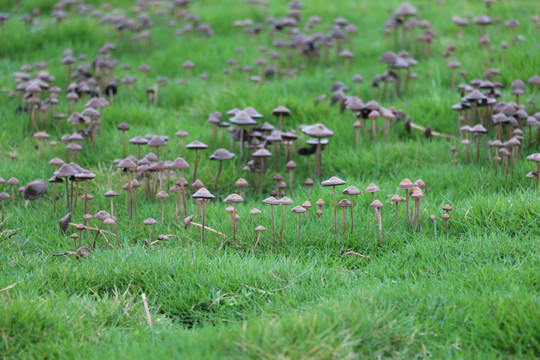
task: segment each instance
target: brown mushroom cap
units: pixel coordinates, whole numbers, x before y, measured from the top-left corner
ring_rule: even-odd
[[[425,198],[425,196],[421,189],[417,187],[415,187],[412,192],[410,196],[412,199],[419,200]]]
[[[263,204],[264,203],[272,205],[278,205],[281,203],[275,197],[271,196],[263,200]]]
[[[138,145],[144,145],[148,144],[148,140],[144,138],[141,136],[137,136],[135,137],[130,139],[129,141],[131,144]]]
[[[58,158],[53,158],[53,159],[49,161],[49,165],[56,166],[60,166],[64,164],[65,163],[62,159]]]
[[[312,137],[321,138],[330,137],[334,135],[334,132],[329,129],[322,124],[320,123],[316,123],[318,124],[307,126],[302,127],[302,132],[307,135]]]
[[[210,156],[210,160],[217,160],[222,161],[232,159],[235,155],[236,154],[232,153],[225,149],[221,148],[219,149],[218,149]]]
[[[292,199],[289,198],[285,196],[283,197],[279,200],[278,200],[281,205],[292,205],[293,203]]]
[[[406,178],[398,185],[399,190],[400,189],[410,189],[414,188],[414,185],[410,179]]]
[[[443,206],[443,210],[448,212],[451,211],[452,211],[452,207],[448,204],[446,204]]]
[[[235,186],[238,187],[244,187],[248,185],[247,179],[246,181],[244,178],[240,178],[235,182]]]
[[[151,218],[148,218],[142,222],[144,223],[142,224],[147,225],[153,225],[157,224],[157,221],[155,219]]]
[[[257,232],[261,232],[266,231],[266,228],[264,226],[260,225],[256,227],[255,230]]]
[[[79,172],[70,165],[64,163],[55,173],[54,171],[54,175],[58,177],[67,177],[76,175]]]
[[[380,208],[384,207],[384,204],[378,200],[376,200],[374,201],[370,204],[371,209],[372,208]]]
[[[190,149],[194,149],[198,150],[200,149],[204,149],[208,148],[208,145],[205,144],[200,141],[196,140],[186,145],[186,148]]]
[[[321,207],[325,205],[327,204],[323,201],[325,200],[319,199],[315,202],[315,205]]]
[[[105,221],[104,220],[111,217],[111,216],[107,211],[101,210],[103,211],[99,211],[95,216],[95,218],[101,221]]]
[[[258,157],[262,158],[266,157],[270,157],[273,155],[266,149],[262,148],[253,153],[252,156],[253,157],[257,158]]]
[[[193,198],[199,199],[214,199],[215,197],[214,195],[210,193],[207,189],[203,187],[204,188],[200,188],[197,192],[192,195]]]
[[[296,169],[298,167],[296,163],[295,162],[291,160],[292,161],[287,162],[286,167],[287,169],[292,170]]]
[[[442,219],[446,220],[450,219],[450,215],[447,213],[446,213],[442,215]]]
[[[414,186],[423,189],[427,187],[423,180],[422,179],[418,179],[414,182]]]
[[[14,186],[19,185],[19,183],[20,183],[18,179],[14,177],[11,177],[6,183],[7,185]]]
[[[255,125],[258,123],[245,111],[239,111],[229,120],[234,124],[244,126]]]
[[[117,128],[119,129],[117,130],[124,131],[128,131],[129,129],[129,125],[127,123],[123,122],[119,124]]]
[[[183,220],[184,222],[184,228],[187,230],[189,227],[194,217],[194,215],[191,215],[187,217]]]
[[[393,203],[402,202],[404,201],[404,198],[398,195],[393,195],[390,200],[390,202],[395,202]]]
[[[44,180],[39,179],[33,181],[26,186],[23,195],[26,200],[35,200],[41,198],[45,193],[47,189],[47,182]]]
[[[286,107],[282,106],[278,106],[278,107],[272,110],[272,115],[277,116],[291,116],[291,110]]]
[[[169,194],[164,191],[161,191],[159,192],[154,196],[158,199],[167,199],[169,198]]]
[[[253,209],[248,213],[251,215],[256,215],[261,214],[261,211],[259,209],[255,208]]]
[[[0,200],[3,200],[10,199],[11,196],[7,193],[3,192],[1,193],[0,194]]]
[[[333,176],[328,179],[324,181],[321,182],[321,185],[324,186],[337,186],[346,184],[346,182],[345,181],[334,176]]]
[[[115,197],[120,195],[116,192],[112,190],[108,190],[104,195],[106,197]]]
[[[225,203],[239,203],[244,201],[244,200],[240,195],[236,194],[233,193],[226,197],[224,200]]]
[[[347,187],[342,193],[348,195],[357,195],[361,193],[361,191],[354,186],[350,185],[352,186]]]
[[[366,193],[380,192],[381,190],[376,184],[372,183],[370,183],[366,189],[365,192]]]
[[[301,206],[296,206],[290,210],[294,213],[306,213],[307,211],[308,210]]]
[[[310,187],[308,186],[313,186],[314,184],[314,180],[310,178],[308,178],[304,181],[304,185]]]
[[[117,166],[119,168],[128,169],[136,169],[137,167],[137,165],[129,158],[125,158],[127,159],[123,159]]]
[[[347,199],[343,199],[337,203],[336,206],[339,207],[351,207],[351,202]]]
[[[76,180],[78,180],[82,181],[94,179],[96,176],[97,175],[87,170],[83,170],[82,172],[78,173],[74,176]]]

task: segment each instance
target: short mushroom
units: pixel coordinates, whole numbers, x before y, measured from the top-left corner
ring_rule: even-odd
[[[336,206],[342,208],[342,229],[343,235],[345,235],[346,227],[346,210],[349,206],[350,209],[352,206],[351,202],[347,199],[344,199],[339,202],[338,202]]]
[[[201,243],[205,242],[204,241],[205,223],[205,205],[208,200],[213,199],[216,197],[205,188],[201,188],[195,193],[191,196],[195,199],[201,199],[201,222],[202,226],[201,231]]]
[[[210,156],[210,160],[218,160],[219,162],[219,166],[218,171],[216,175],[213,187],[213,191],[215,191],[217,186],[218,181],[222,170],[223,161],[232,159],[235,155],[236,154],[232,153],[225,149],[218,149]]]
[[[381,211],[380,210],[384,205],[378,200],[374,200],[370,205],[370,207],[374,210],[378,224],[379,229],[380,245],[383,245],[382,221]]]
[[[396,227],[398,226],[399,214],[399,203],[404,201],[404,198],[398,195],[393,195],[390,200],[390,202],[395,203],[396,212],[395,217],[396,223]]]
[[[169,194],[163,191],[161,191],[156,194],[156,199],[159,199],[161,202],[161,225],[165,224],[164,223],[164,201],[169,198]]]
[[[333,197],[334,217],[334,235],[337,235],[337,213],[336,190],[336,186],[344,185],[346,182],[334,176],[322,182],[321,183],[322,186],[332,186],[333,188]]]
[[[302,213],[307,213],[307,210],[301,206],[296,206],[290,211],[297,214],[297,235],[299,234],[300,228],[300,218]]]
[[[196,140],[185,146],[189,149],[195,151],[194,169],[193,173],[193,177],[192,181],[194,182],[197,178],[196,175],[197,175],[198,155],[198,151],[200,150],[207,149],[208,147],[209,146],[197,140]]]
[[[273,242],[274,248],[276,245],[275,224],[274,217],[274,212],[273,210],[274,206],[279,205],[280,203],[280,201],[279,201],[272,196],[263,200],[263,203],[268,204],[271,206],[271,218],[272,224],[273,238]]]
[[[286,218],[286,209],[287,205],[292,205],[293,203],[293,201],[289,198],[285,196],[279,200],[280,204],[284,206],[283,215],[283,219],[280,231],[280,243],[281,243],[283,236],[283,231]]]
[[[350,206],[351,226],[351,234],[353,233],[354,229],[354,203],[353,196],[358,195],[362,192],[354,186],[348,186],[342,193],[350,196]]]
[[[155,219],[151,218],[147,218],[147,219],[143,221],[143,224],[148,226],[149,230],[149,236],[148,243],[150,244],[152,243],[151,230],[152,225],[158,224],[157,223],[157,221]]]
[[[257,246],[260,239],[261,233],[267,230],[266,229],[264,226],[260,225],[258,226],[256,226],[255,231],[257,235],[256,242],[253,250],[255,251]]]

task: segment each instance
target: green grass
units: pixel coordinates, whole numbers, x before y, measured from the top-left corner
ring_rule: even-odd
[[[122,78],[121,64],[131,64],[133,76],[140,64],[150,64],[149,85],[159,76],[169,76],[169,87],[160,88],[158,105],[147,106],[141,78],[128,98],[123,90],[104,114],[103,132],[93,149],[86,141],[77,162],[98,175],[89,185],[91,213],[110,208],[102,194],[110,188],[119,190],[126,179],[110,162],[122,156],[120,132],[115,127],[123,121],[130,125],[129,137],[151,133],[172,137],[161,158],[174,159],[180,155],[180,144],[173,134],[180,129],[190,132],[189,141],[199,139],[211,147],[200,154],[199,178],[210,187],[218,164],[207,159],[220,146],[237,153],[236,159],[226,162],[215,199],[207,205],[207,225],[231,235],[223,198],[235,190],[232,184],[241,175],[253,183],[252,177],[241,171],[243,164],[230,139],[212,140],[206,118],[212,112],[254,106],[272,124],[271,110],[280,104],[289,107],[294,115],[286,120],[287,129],[321,121],[336,133],[323,153],[323,178],[336,175],[362,190],[372,181],[380,187],[385,246],[378,246],[378,230],[367,194],[355,198],[355,234],[333,236],[332,209],[327,205],[320,220],[311,213],[307,224],[302,216],[300,235],[296,236],[296,215],[288,211],[282,244],[273,248],[269,207],[261,202],[265,196],[250,188],[238,208],[240,217],[237,243],[209,234],[201,246],[199,228],[186,229],[174,222],[172,197],[165,204],[166,224],[153,226],[152,234],[177,234],[163,246],[148,251],[142,244],[149,234],[142,222],[146,217],[160,218],[160,204],[142,199],[132,222],[127,215],[125,192],[114,202],[123,249],[110,251],[101,242],[88,260],[51,256],[73,248],[72,240],[57,227],[58,218],[65,214],[65,201],[58,202],[59,214],[53,214],[50,201],[6,203],[7,229],[17,231],[15,236],[0,235],[0,289],[16,284],[9,290],[0,292],[0,358],[294,358],[458,358],[462,359],[539,358],[540,334],[538,195],[523,176],[534,167],[524,158],[538,149],[522,149],[513,177],[495,176],[483,148],[481,163],[466,165],[457,134],[456,113],[449,109],[460,97],[450,90],[451,74],[442,55],[449,43],[458,46],[455,56],[472,79],[483,76],[482,54],[474,27],[467,27],[464,39],[458,40],[451,15],[484,14],[483,2],[415,0],[420,15],[431,22],[437,35],[430,57],[420,58],[415,93],[393,101],[377,99],[383,106],[402,108],[413,122],[455,136],[454,140],[424,139],[422,132],[407,134],[399,122],[392,130],[389,143],[362,138],[360,149],[355,149],[352,114],[313,101],[337,79],[349,84],[353,73],[364,75],[361,97],[367,103],[374,93],[369,86],[370,78],[386,69],[377,59],[388,48],[382,31],[387,7],[397,7],[399,1],[304,1],[303,21],[316,14],[324,19],[315,31],[323,31],[337,16],[343,16],[360,28],[355,40],[355,57],[348,75],[340,64],[330,74],[322,64],[309,64],[294,78],[265,81],[259,88],[238,75],[230,84],[221,72],[230,57],[249,65],[263,55],[257,48],[269,40],[265,30],[261,44],[246,39],[231,25],[235,19],[265,20],[259,6],[231,0],[222,1],[196,0],[189,9],[214,28],[214,37],[176,37],[164,18],[156,17],[154,8],[151,50],[145,50],[140,43],[121,42],[112,27],[98,24],[95,19],[73,13],[62,23],[53,25],[49,14],[55,0],[22,0],[14,13],[12,1],[0,0],[0,11],[10,12],[11,18],[0,32],[0,177],[17,177],[23,185],[37,178],[49,179],[54,170],[46,161],[36,162],[36,146],[26,114],[16,114],[20,101],[7,95],[15,88],[11,74],[24,65],[46,60],[60,87],[65,85],[65,71],[60,61],[66,47],[92,59],[105,42],[116,43],[117,75]],[[523,42],[510,46],[505,64],[499,51],[489,53],[493,60],[488,66],[502,70],[498,79],[507,85],[516,78],[526,80],[540,70],[538,32],[530,17],[540,10],[534,1],[499,2],[491,9],[491,17],[518,18]],[[423,179],[429,188],[421,204],[422,224],[420,231],[408,230],[402,206],[400,224],[395,228],[393,206],[387,200],[404,177]],[[305,158],[296,157],[295,185],[291,197],[296,205],[308,199],[303,181],[308,175]],[[256,251],[253,220],[248,213],[254,206],[264,211],[258,221],[267,228]],[[332,202],[331,189],[315,185],[308,200]],[[40,7],[42,15],[29,29],[18,19],[19,15]],[[510,37],[508,29],[493,27],[490,37],[494,47]],[[197,65],[187,84],[176,84],[186,74],[180,64],[189,59]],[[283,16],[287,10],[285,0],[271,3],[268,16]],[[452,204],[449,234],[443,233],[442,206]],[[154,327],[147,329],[141,294],[147,294]],[[132,1],[113,1],[115,7],[132,17]],[[341,249],[354,249],[370,258],[339,257]],[[65,155],[62,143],[56,149],[46,148],[44,159]],[[452,167],[449,150],[453,144],[460,148],[457,167]],[[273,164],[270,160],[265,187],[272,190]],[[55,140],[70,129],[65,123],[63,133],[55,128],[46,129]],[[80,202],[72,219],[82,222],[83,211]],[[69,111],[62,92],[59,111]],[[280,225],[283,208],[276,207],[276,222]],[[284,163],[277,170],[289,182]],[[185,159],[192,164],[195,155],[186,150]],[[7,155],[12,151],[18,155],[13,163]],[[502,98],[513,100],[507,87]],[[245,50],[240,57],[234,50],[240,46]],[[197,78],[201,73],[209,74],[207,81]],[[437,215],[436,227],[427,217]]]

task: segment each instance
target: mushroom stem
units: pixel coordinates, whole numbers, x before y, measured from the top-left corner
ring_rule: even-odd
[[[334,235],[337,235],[337,214],[336,197],[336,188],[337,187],[333,186],[333,199],[334,217]]]
[[[480,144],[481,136],[479,135],[477,136],[476,153],[476,160],[477,164],[479,163],[480,149]]]
[[[126,136],[125,131],[122,131],[123,137],[123,156],[121,157],[125,158],[126,156]]]
[[[448,231],[448,219],[444,219],[445,225],[445,232],[447,235]]]
[[[213,191],[215,191],[222,169],[223,161],[219,160],[219,166],[218,171],[216,175],[213,187]]]
[[[290,169],[289,172],[289,193],[292,194],[293,182],[293,169]]]
[[[192,182],[195,182],[196,178],[197,169],[198,159],[198,149],[195,149],[195,158],[194,165],[193,178]]]
[[[128,189],[129,205],[128,212],[130,216],[130,219],[134,218],[133,217],[133,204],[132,193],[131,178],[131,174],[129,169],[127,169],[128,177]]]
[[[278,154],[278,142],[274,142],[273,144],[274,152],[274,171],[277,172]]]
[[[264,157],[262,157],[261,160],[261,167],[260,190],[261,194],[263,190],[264,177],[264,175],[265,167],[264,169],[265,161]]]
[[[342,231],[343,235],[345,235],[346,227],[346,207],[343,207],[342,212]]]
[[[354,209],[353,195],[351,195],[351,204],[350,208],[351,224],[351,234],[353,233],[354,229],[354,216],[353,207]]]
[[[321,142],[319,137],[318,139],[316,151],[316,170],[315,168],[316,175],[319,179],[321,176],[321,157],[322,147]]]
[[[225,234],[218,231],[207,226],[204,226],[204,227],[206,230],[214,233],[224,237],[226,236]],[[190,225],[195,226],[201,228],[202,228],[202,224],[197,223],[193,222],[191,222]]]
[[[286,218],[287,206],[288,205],[284,204],[283,219],[280,231],[280,243],[281,243],[283,236],[283,231]]]
[[[396,227],[398,226],[399,214],[399,203],[397,202],[395,203],[396,207],[396,212],[395,217]]]
[[[244,130],[242,127],[240,130],[240,146],[241,158],[243,161],[244,157]]]
[[[150,329],[152,327],[152,323],[148,305],[146,296],[143,292],[142,296],[143,304],[146,316],[147,324]]]
[[[258,243],[260,239],[261,232],[257,232],[257,236],[255,246],[254,244],[254,248],[253,250],[255,251],[257,247]]]
[[[273,211],[274,205],[271,205],[271,218],[272,224],[273,240],[273,244],[275,248],[276,246],[276,237],[275,230],[274,213]]]
[[[406,204],[406,209],[408,225],[410,228],[411,224],[410,210],[409,205],[409,193],[408,189],[405,189],[405,194],[406,194],[405,198]]]
[[[231,218],[232,219],[233,231],[233,240],[235,243],[236,239],[236,236],[237,228],[235,216],[236,214],[236,203],[234,203],[234,212]]]
[[[87,189],[87,181],[84,181],[84,189],[85,203],[84,208],[85,214],[88,214],[88,206]]]
[[[178,193],[175,192],[175,200],[174,198],[175,204],[175,221],[178,221]]]
[[[0,231],[4,230],[3,229],[4,220],[5,216],[5,202],[2,198],[2,219],[0,225]]]
[[[161,224],[163,227],[164,221],[164,200],[162,197],[161,202]],[[204,217],[204,212],[203,215]]]
[[[71,208],[69,198],[69,188],[68,179],[66,176],[65,180],[66,196],[67,206],[68,212],[71,212]],[[14,187],[13,190],[13,200],[15,200],[14,195]]]
[[[204,240],[205,224],[205,202],[207,202],[203,199],[201,203],[201,224],[201,244],[203,244]]]
[[[53,183],[53,210],[55,214],[56,212],[56,204],[57,188],[57,182]]]
[[[299,235],[300,227],[300,213],[298,213],[297,222],[297,235]]]
[[[379,230],[380,244],[381,245],[383,245],[383,241],[382,224],[382,220],[381,213],[379,208],[375,208],[375,211],[378,223]]]

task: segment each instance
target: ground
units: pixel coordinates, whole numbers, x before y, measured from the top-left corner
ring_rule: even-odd
[[[211,185],[218,165],[207,158],[220,146],[237,153],[225,166],[215,200],[207,205],[207,225],[230,234],[223,198],[235,190],[232,183],[241,176],[253,179],[241,171],[243,164],[230,138],[213,140],[206,119],[211,112],[253,106],[275,125],[271,110],[281,104],[290,108],[293,115],[285,120],[286,129],[321,122],[336,133],[323,153],[323,178],[337,176],[362,190],[374,182],[380,187],[385,245],[380,246],[369,194],[355,198],[355,233],[333,236],[332,209],[327,205],[320,220],[311,212],[308,224],[303,222],[297,237],[295,215],[289,212],[282,242],[272,247],[269,206],[261,203],[266,195],[251,189],[238,207],[240,216],[237,245],[210,234],[201,246],[198,227],[186,230],[173,219],[173,198],[165,203],[166,223],[154,226],[153,234],[177,234],[162,247],[148,250],[143,244],[149,233],[142,223],[147,217],[160,218],[160,202],[142,200],[133,221],[127,216],[124,192],[118,200],[115,213],[123,248],[111,250],[101,243],[87,260],[51,255],[73,249],[71,238],[60,231],[57,221],[66,211],[63,199],[58,202],[59,214],[54,214],[49,200],[7,202],[5,231],[0,238],[0,314],[0,357],[9,358],[412,358],[534,358],[540,356],[540,334],[538,193],[524,176],[535,167],[524,158],[537,148],[523,149],[512,176],[495,175],[483,148],[480,163],[465,164],[457,129],[457,114],[449,108],[461,99],[450,87],[451,74],[442,55],[449,44],[457,44],[456,56],[471,79],[481,77],[484,69],[475,26],[467,27],[461,40],[450,17],[486,14],[483,2],[414,0],[419,13],[432,23],[436,36],[430,57],[420,57],[414,93],[394,100],[375,98],[384,106],[402,109],[412,122],[454,136],[454,140],[425,139],[422,132],[407,133],[401,122],[392,128],[389,143],[364,136],[356,149],[352,113],[324,103],[316,104],[313,99],[328,92],[333,81],[341,80],[356,90],[350,79],[355,72],[364,75],[360,96],[367,103],[374,94],[369,79],[386,68],[377,58],[390,47],[383,32],[388,7],[396,8],[399,1],[305,1],[302,17],[322,16],[321,31],[340,15],[358,27],[354,57],[347,73],[343,64],[310,64],[295,77],[266,80],[259,86],[238,75],[231,83],[221,72],[230,58],[251,66],[261,55],[256,39],[246,39],[232,23],[239,19],[265,20],[260,6],[232,0],[194,0],[190,10],[214,28],[212,38],[175,36],[174,29],[152,14],[155,21],[149,50],[140,42],[120,41],[118,32],[86,15],[72,14],[60,24],[51,23],[52,0],[24,0],[16,3],[0,1],[0,10],[11,14],[0,34],[0,177],[17,177],[23,186],[36,178],[49,179],[54,170],[46,161],[55,156],[63,157],[63,145],[47,148],[39,164],[27,114],[18,114],[19,99],[7,96],[16,86],[11,74],[24,65],[46,60],[60,87],[65,85],[65,71],[60,58],[67,47],[92,59],[106,42],[117,44],[113,54],[119,65],[130,64],[134,75],[141,64],[150,64],[149,85],[162,76],[169,76],[169,86],[160,89],[158,104],[148,106],[140,78],[130,96],[121,91],[104,113],[103,129],[93,149],[88,143],[76,162],[98,175],[88,188],[95,197],[90,206],[93,211],[108,210],[110,201],[101,195],[111,187],[119,191],[126,178],[110,161],[122,157],[122,135],[116,128],[121,121],[130,124],[128,136],[158,134],[172,137],[161,158],[178,158],[181,145],[173,133],[181,129],[211,146],[200,155],[199,179]],[[540,11],[535,1],[498,2],[490,9],[492,18],[519,19],[522,42],[511,45],[503,63],[500,42],[510,38],[509,30],[501,26],[490,29],[491,45],[498,47],[489,66],[501,69],[499,80],[507,85],[518,77],[526,81],[540,70],[538,32],[530,17]],[[403,178],[421,179],[428,185],[421,203],[421,230],[409,230],[402,212],[399,226],[394,226],[393,205],[386,201],[388,195],[404,193],[396,188]],[[291,197],[297,205],[308,199],[303,180],[309,176],[304,158],[296,157],[299,167]],[[254,206],[263,211],[258,221],[267,228],[256,251],[253,219],[247,214]],[[315,183],[309,199],[313,203],[320,198],[332,203],[332,191]],[[17,17],[38,7],[42,13],[29,29]],[[267,15],[281,17],[287,12],[286,1],[272,1]],[[441,217],[444,203],[453,207],[447,235]],[[153,327],[147,328],[141,294],[147,295]],[[189,59],[197,65],[184,85],[176,80],[187,78],[182,63]],[[130,1],[114,1],[112,6],[132,16]],[[342,249],[352,249],[367,257],[339,256]],[[453,167],[449,148],[459,146],[457,165]],[[56,141],[67,130],[46,129]],[[83,209],[79,204],[73,220],[82,221]],[[68,112],[64,91],[60,107]],[[265,185],[272,189],[272,168]],[[194,155],[186,150],[185,159],[192,163]],[[261,43],[268,43],[268,32],[262,33]],[[279,225],[283,209],[275,208]],[[512,100],[508,87],[502,97]],[[278,171],[288,180],[284,165]],[[435,223],[429,220],[430,213],[438,216]],[[99,9],[103,1],[92,1]],[[8,153],[17,154],[12,163]]]

